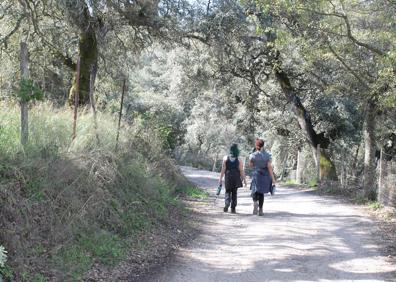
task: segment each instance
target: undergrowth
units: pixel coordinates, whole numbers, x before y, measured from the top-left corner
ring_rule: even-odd
[[[188,198],[195,199],[207,199],[209,196],[209,194],[201,189],[197,187],[192,186],[188,186],[186,187],[182,187],[178,189],[177,190],[178,193]]]
[[[162,141],[155,131],[141,126],[124,124],[121,129],[118,150],[115,150],[116,124],[116,117],[109,114],[98,114],[98,131],[94,129],[92,115],[87,111],[80,111],[77,125],[77,138],[72,141],[72,117],[70,109],[56,109],[49,104],[41,103],[33,106],[29,113],[29,143],[24,149],[19,142],[19,111],[17,105],[1,104],[0,119],[0,214],[0,243],[8,251],[6,264],[0,268],[0,272],[5,280],[30,281],[46,281],[50,280],[71,281],[80,281],[95,262],[112,267],[125,258],[131,250],[138,248],[143,249],[147,246],[147,235],[155,229],[167,230],[176,225],[174,213],[184,214],[182,203],[178,200],[177,193],[184,187],[188,187],[186,191],[194,197],[204,196],[191,189],[186,179],[182,176],[173,161],[167,157],[162,148]]]

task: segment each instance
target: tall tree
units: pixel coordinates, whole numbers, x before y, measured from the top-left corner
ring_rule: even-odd
[[[19,4],[25,11],[17,22],[14,31],[9,34],[5,40],[15,35],[24,19],[32,30],[32,35],[39,39],[40,43],[48,49],[54,58],[75,72],[77,55],[81,58],[80,92],[80,105],[89,103],[89,91],[92,77],[91,73],[93,69],[100,69],[99,58],[105,63],[113,59],[106,57],[113,53],[118,54],[120,49],[125,50],[124,54],[129,51],[137,52],[153,42],[152,38],[160,38],[166,41],[182,34],[178,30],[182,28],[177,22],[178,18],[184,11],[190,9],[188,3],[178,3],[168,0],[160,1],[142,1],[134,2],[127,0],[117,1],[113,0],[107,1],[87,1],[83,0],[49,1],[36,2],[27,0],[19,0]],[[112,40],[118,42],[116,50],[104,50],[107,43]],[[72,83],[69,93],[69,101],[72,105],[75,88],[75,78]],[[67,41],[60,41],[67,36]]]
[[[394,23],[395,19],[396,5],[389,5],[389,1],[376,1],[372,2],[362,1],[327,1],[310,2],[298,1],[292,7],[288,1],[279,1],[284,13],[277,13],[278,17],[283,18],[286,25],[294,37],[307,37],[311,49],[315,48],[323,50],[323,54],[330,53],[347,75],[340,78],[346,88],[350,87],[349,92],[355,96],[356,101],[360,100],[360,108],[365,109],[364,130],[363,134],[365,146],[364,170],[363,183],[365,196],[374,200],[376,192],[375,175],[376,121],[380,109],[389,96],[395,96],[396,68],[395,51],[396,47],[394,41],[396,34],[395,30],[389,22]],[[356,93],[351,89],[359,89]]]

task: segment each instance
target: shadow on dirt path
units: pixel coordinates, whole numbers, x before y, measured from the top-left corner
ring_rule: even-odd
[[[183,172],[192,182],[208,191],[213,199],[209,205],[202,207],[200,211],[203,215],[202,232],[191,244],[177,252],[173,260],[167,265],[162,267],[150,276],[147,281],[286,281],[396,281],[396,267],[380,254],[379,247],[370,236],[377,226],[358,208],[332,199],[319,197],[309,192],[286,187],[279,187],[275,196],[265,196],[264,217],[252,216],[252,204],[248,189],[239,189],[237,214],[226,213],[222,211],[224,195],[224,190],[218,200],[214,201],[214,192],[219,174],[186,167],[182,167]]]

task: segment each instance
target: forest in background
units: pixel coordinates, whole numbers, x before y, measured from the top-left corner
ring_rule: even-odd
[[[189,185],[177,170],[176,163],[209,169],[219,169],[220,161],[232,143],[239,143],[244,157],[248,156],[256,137],[265,138],[267,150],[272,153],[275,172],[280,179],[317,186],[319,165],[321,185],[326,189],[396,206],[395,178],[396,132],[396,3],[391,0],[322,0],[318,1],[276,0],[237,1],[111,0],[4,0],[0,5],[0,84],[1,114],[0,135],[1,180],[0,197],[1,227],[0,242],[8,252],[8,264],[0,267],[3,276],[26,280],[56,277],[80,279],[98,257],[111,264],[123,257],[124,238],[128,238],[128,246],[136,244],[136,237],[152,231],[151,226],[172,226],[166,217],[172,209],[183,209],[174,198],[177,192]],[[162,207],[160,213],[152,212],[152,202]],[[103,244],[103,251],[98,253],[91,247]]]

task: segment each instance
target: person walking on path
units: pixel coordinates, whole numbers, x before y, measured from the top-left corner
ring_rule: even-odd
[[[260,139],[256,139],[255,146],[255,152],[252,153],[249,158],[249,165],[253,170],[251,186],[251,195],[253,199],[253,214],[263,216],[264,194],[270,192],[272,186],[275,185],[275,179],[271,162],[271,155],[264,150],[264,140]]]
[[[237,144],[233,144],[230,148],[230,153],[223,158],[222,168],[220,173],[219,186],[223,185],[222,184],[222,179],[225,175],[225,201],[224,212],[228,212],[228,208],[229,208],[231,204],[231,213],[236,213],[237,199],[237,189],[242,186],[242,179],[246,186],[246,179],[243,167],[243,164],[238,157],[240,152],[238,148]]]

